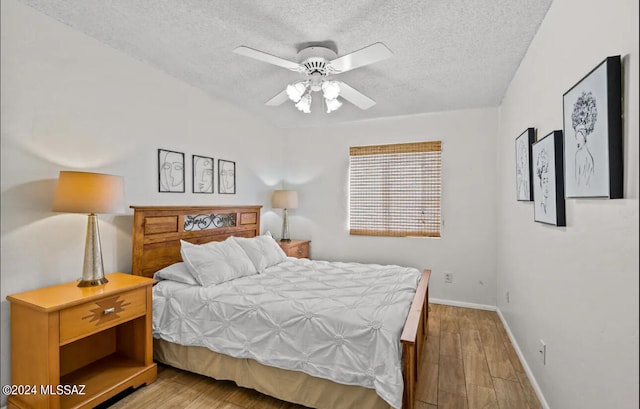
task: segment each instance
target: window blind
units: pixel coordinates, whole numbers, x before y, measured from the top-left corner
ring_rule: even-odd
[[[350,234],[355,235],[440,237],[441,215],[440,199],[441,195],[441,141],[350,147],[349,174],[349,220]]]

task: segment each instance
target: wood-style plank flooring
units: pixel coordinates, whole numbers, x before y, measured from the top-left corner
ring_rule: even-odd
[[[540,405],[498,315],[494,312],[434,304],[430,304],[429,327],[428,338],[417,393],[416,409],[541,409]],[[206,377],[165,366],[159,365],[158,380],[114,402],[110,402],[100,408],[119,409],[149,408],[158,409],[301,409],[305,407],[274,399],[252,390],[239,387],[229,381],[217,381]]]

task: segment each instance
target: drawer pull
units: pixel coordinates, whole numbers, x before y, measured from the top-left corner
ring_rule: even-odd
[[[103,314],[106,315],[110,314],[115,312],[115,307],[110,307],[112,308],[108,308],[103,311]]]

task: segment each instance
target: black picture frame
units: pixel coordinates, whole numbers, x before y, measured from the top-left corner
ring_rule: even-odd
[[[516,159],[516,195],[517,201],[533,201],[533,184],[530,182],[533,180],[532,161],[532,146],[535,141],[535,128],[528,128],[515,139]]]
[[[218,159],[218,194],[236,194],[236,179],[235,175],[236,171],[236,163],[233,161]]]
[[[563,104],[564,156],[564,163],[566,179],[566,198],[599,197],[614,199],[623,197],[622,109],[621,56],[610,56],[599,64],[563,95]]]
[[[185,186],[184,153],[165,149],[158,149],[158,191],[164,193],[185,193]]]
[[[566,226],[566,221],[564,187],[563,154],[563,134],[561,130],[555,130],[537,141],[532,146],[533,189],[534,203],[534,221],[559,226]]]
[[[214,164],[215,166],[214,158],[200,155],[192,155],[192,192],[195,194],[214,194]]]

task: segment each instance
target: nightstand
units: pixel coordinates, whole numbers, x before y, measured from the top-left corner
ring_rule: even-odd
[[[77,281],[7,296],[10,302],[11,326],[11,369],[12,385],[29,386],[29,390],[16,391],[21,393],[8,396],[8,409],[21,408],[88,408],[93,407],[126,389],[151,383],[157,378],[157,368],[152,357],[152,339],[151,330],[152,296],[151,289],[156,280],[122,273],[106,274],[109,283],[94,287],[77,287]]]
[[[278,243],[283,250],[289,257],[304,258],[309,258],[310,254],[310,240],[293,240],[286,242],[282,241],[278,241]]]

